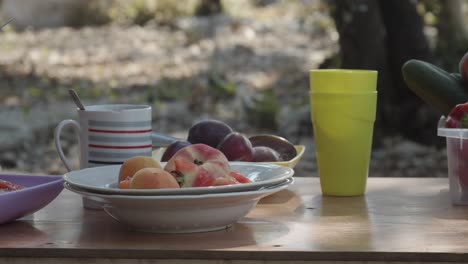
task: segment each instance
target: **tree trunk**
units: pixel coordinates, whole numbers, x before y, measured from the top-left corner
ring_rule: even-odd
[[[405,83],[401,72],[401,68],[404,63],[411,59],[418,59],[430,62],[434,60],[426,37],[424,34],[424,25],[422,19],[417,12],[414,4],[407,0],[379,0],[381,13],[387,33],[387,55],[392,83],[392,87],[384,87],[388,92],[386,94],[388,101],[386,112],[387,116],[392,119],[391,124],[406,137],[421,143],[430,144],[441,141],[436,135],[437,123],[439,114],[427,105],[409,89]]]
[[[440,1],[441,9],[439,16],[437,27],[438,31],[436,52],[439,56],[440,60],[440,66],[446,70],[452,72],[458,72],[458,63],[462,56],[467,52],[468,40],[468,31],[465,23],[463,11],[463,2],[459,0],[452,0],[448,1]]]
[[[222,5],[221,0],[201,0],[196,9],[195,14],[197,16],[207,16],[222,13],[223,9]]]
[[[466,25],[466,22],[464,13],[466,1],[464,0],[452,0],[448,1],[441,1],[442,9],[444,11],[448,14],[444,19],[447,18],[447,22],[448,20],[452,26],[453,31],[458,33],[457,35],[462,38],[466,40],[468,35],[468,29]],[[445,21],[441,19],[440,21]]]
[[[421,143],[430,144],[439,141],[436,135],[436,127],[438,118],[435,111],[430,108],[406,86],[402,77],[401,68],[405,61],[415,58],[432,62],[431,52],[424,34],[422,20],[416,12],[415,6],[407,0],[334,0],[332,13],[340,38],[340,46],[342,61],[342,68],[375,69],[379,71],[378,88],[378,110],[376,124],[376,138],[384,134],[400,134],[410,139]]]
[[[378,104],[376,125],[375,128],[374,145],[379,145],[384,131],[388,132],[389,129],[383,109],[385,105],[385,89],[381,89],[391,81],[386,68],[387,62],[385,51],[385,31],[379,13],[377,2],[373,0],[350,0],[346,1],[340,0],[333,0],[331,8],[331,14],[334,20],[339,36],[341,63],[341,68],[350,69],[372,69],[378,71]]]

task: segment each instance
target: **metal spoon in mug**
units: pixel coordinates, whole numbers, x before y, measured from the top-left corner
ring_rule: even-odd
[[[69,93],[72,98],[74,102],[80,110],[85,110],[85,108],[78,95],[74,89],[69,89]]]
[[[152,145],[154,147],[166,147],[172,143],[176,141],[181,140],[180,139],[166,135],[155,132],[151,133]],[[85,108],[83,104],[78,95],[74,89],[69,89],[69,93],[75,103],[80,110],[85,110]]]

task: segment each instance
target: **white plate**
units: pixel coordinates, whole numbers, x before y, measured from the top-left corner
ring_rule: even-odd
[[[278,184],[254,191],[222,193],[216,194],[188,195],[154,196],[107,195],[88,192],[85,190],[73,187],[67,183],[64,184],[65,188],[80,195],[103,203],[103,209],[113,218],[135,230],[147,232],[166,233],[185,233],[202,232],[226,229],[250,212],[261,198],[270,195],[286,188],[295,180],[291,177],[283,181]]]
[[[249,183],[222,186],[200,187],[195,187],[175,189],[119,189],[117,186],[117,181],[120,168],[120,165],[103,166],[73,171],[64,175],[64,180],[72,186],[92,192],[104,194],[127,195],[190,195],[212,193],[221,193],[228,192],[249,191],[256,190],[262,187],[277,184],[293,176],[294,170],[290,168],[271,164],[255,164],[244,162],[232,162],[230,164],[232,169],[240,172],[253,182]],[[164,167],[164,162],[160,164]]]

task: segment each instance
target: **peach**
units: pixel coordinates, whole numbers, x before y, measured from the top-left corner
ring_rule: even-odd
[[[228,174],[230,170],[230,166],[228,161],[224,154],[219,150],[205,144],[193,144],[185,147],[176,152],[172,158],[167,163],[164,169],[169,172],[175,177],[182,187],[200,187],[224,185],[236,183]]]
[[[237,171],[231,171],[228,175],[235,179],[238,183],[248,183],[252,182],[251,180],[239,172]]]
[[[133,177],[134,174],[141,169],[146,168],[161,168],[161,166],[158,161],[154,160],[152,157],[146,156],[136,156],[128,159],[123,163],[120,169],[119,173],[119,177],[118,181],[120,182],[124,180],[128,177]]]
[[[162,169],[158,168],[143,168],[135,173],[131,180],[130,187],[132,189],[151,189],[172,188],[180,188],[180,187],[175,178],[168,172]]]

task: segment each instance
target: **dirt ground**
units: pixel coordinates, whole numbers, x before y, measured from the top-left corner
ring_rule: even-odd
[[[329,17],[318,9],[306,18],[294,15],[297,10],[283,11],[274,20],[258,16],[235,18],[223,15],[205,18],[190,17],[177,19],[171,26],[149,23],[143,27],[110,25],[99,27],[45,29],[33,31],[7,31],[0,34],[0,167],[5,172],[52,174],[63,174],[65,169],[57,155],[53,142],[53,130],[60,120],[75,117],[75,108],[66,92],[71,88],[77,90],[86,104],[111,103],[143,103],[153,105],[153,130],[175,136],[185,137],[188,129],[194,122],[206,118],[220,119],[230,124],[234,129],[248,134],[271,133],[284,136],[296,144],[304,144],[307,148],[303,158],[296,168],[296,176],[317,176],[314,142],[311,127],[308,96],[308,70],[317,68],[327,58],[338,50],[336,33]],[[383,144],[373,150],[369,176],[396,177],[447,177],[447,166],[445,149],[419,145],[399,137],[382,139]],[[78,150],[74,133],[70,130],[61,138],[67,155],[77,164]]]

